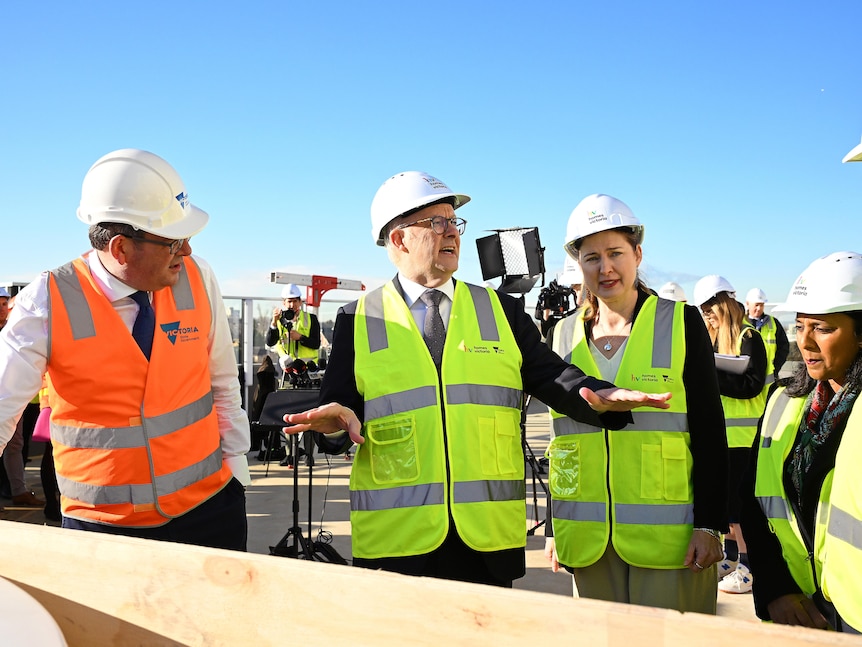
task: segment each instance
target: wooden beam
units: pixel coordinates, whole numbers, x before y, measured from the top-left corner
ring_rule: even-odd
[[[790,647],[825,645],[862,645],[861,637],[642,607],[384,573],[343,566],[0,521],[0,574],[33,595],[57,621],[70,647],[106,647],[120,645],[252,645],[259,647],[291,644],[400,646],[405,645],[529,645],[577,643],[592,647],[677,646],[756,647],[773,644]]]

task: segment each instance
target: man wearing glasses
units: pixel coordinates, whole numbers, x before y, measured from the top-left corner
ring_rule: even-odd
[[[588,377],[549,350],[518,300],[493,290],[454,280],[466,221],[454,213],[471,199],[426,173],[406,172],[391,177],[379,189],[371,205],[372,238],[386,249],[398,272],[391,281],[339,310],[319,408],[285,417],[290,434],[314,428],[324,451],[335,454],[359,443],[350,481],[353,564],[362,567],[509,587],[525,573],[526,522],[524,460],[519,427],[523,390],[584,422],[619,429],[632,420],[628,410],[638,406],[667,407],[668,394],[654,396],[620,389]]]
[[[83,183],[78,219],[88,224],[92,250],[62,267],[43,273],[18,294],[16,305],[0,337],[0,451],[5,446],[26,403],[38,392],[45,372],[52,406],[51,431],[64,527],[245,551],[247,532],[244,486],[250,482],[246,455],[250,444],[248,418],[241,408],[235,357],[221,294],[211,268],[200,258],[191,256],[190,238],[205,227],[209,215],[191,204],[180,176],[164,159],[145,151],[124,148],[104,156],[90,168]]]

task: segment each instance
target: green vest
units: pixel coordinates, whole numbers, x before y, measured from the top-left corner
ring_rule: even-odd
[[[554,534],[560,563],[570,567],[585,567],[596,562],[605,552],[609,539],[622,559],[635,566],[662,569],[682,569],[693,528],[692,461],[687,413],[686,394],[682,378],[685,354],[684,304],[648,296],[632,327],[614,383],[620,387],[655,393],[671,391],[670,410],[633,410],[633,424],[617,432],[580,423],[551,410],[554,437],[548,451]],[[581,312],[558,323],[554,338],[554,350],[563,358],[581,368],[589,376],[609,378],[615,376],[601,376],[590,351]]]
[[[758,421],[763,414],[772,371],[771,362],[767,362],[767,381],[759,394],[751,398],[743,399],[721,395],[721,400],[725,415],[728,448],[736,448],[741,447],[750,448],[756,436]],[[743,336],[748,330],[753,334],[760,334],[754,327],[747,323],[743,327],[737,340],[736,353],[739,356]]]
[[[440,546],[448,533],[450,513],[461,539],[475,551],[495,551],[526,546],[524,461],[520,433],[522,395],[521,354],[495,291],[457,281],[439,375],[410,310],[392,282],[359,299],[354,322],[356,384],[365,408],[363,431],[366,442],[358,447],[350,477],[353,555],[367,559],[425,554]]]
[[[768,402],[764,416],[756,470],[755,496],[781,546],[782,554],[790,572],[799,587],[806,595],[811,596],[816,590],[811,561],[812,557],[804,543],[799,523],[788,500],[783,481],[785,463],[792,450],[802,416],[804,412],[805,398],[790,398],[782,386],[773,395]],[[815,565],[819,574],[822,565],[816,561]]]
[[[310,360],[317,360],[318,356],[318,350],[301,345],[299,341],[291,340],[287,328],[278,320],[277,327],[279,334],[279,339],[275,347],[277,353],[281,356],[290,355],[295,359],[299,358],[306,362]],[[299,315],[292,328],[301,335],[307,337],[311,329],[311,315],[304,310],[300,310]]]
[[[826,501],[827,514],[817,520],[825,519],[823,535],[822,580],[821,584],[825,597],[830,600],[844,621],[856,630],[862,632],[862,587],[859,575],[862,571],[862,490],[859,479],[859,461],[862,456],[862,408],[853,407],[841,440],[831,481],[824,482],[824,490],[831,485],[826,496],[821,495],[821,501]]]
[[[775,367],[774,362],[777,350],[777,322],[775,318],[767,315],[765,320],[759,331],[764,342],[766,351],[768,372],[767,377],[767,386],[771,384],[774,380]]]

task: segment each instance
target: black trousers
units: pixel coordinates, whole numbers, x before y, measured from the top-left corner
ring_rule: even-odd
[[[157,527],[124,527],[83,521],[63,516],[62,526],[66,528],[149,539],[182,543],[241,551],[246,551],[248,530],[246,512],[245,489],[237,479],[233,477],[222,490],[208,500],[185,514]]]

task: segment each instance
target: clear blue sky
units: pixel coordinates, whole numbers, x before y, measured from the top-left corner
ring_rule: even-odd
[[[563,267],[565,223],[572,208],[589,193],[606,192],[626,201],[646,226],[644,275],[653,288],[675,279],[690,293],[697,277],[715,272],[726,276],[742,294],[754,285],[765,289],[771,301],[782,301],[793,279],[813,258],[842,248],[861,251],[862,165],[839,162],[862,138],[862,3],[852,0],[825,2],[497,2],[164,2],[6,2],[0,9],[0,63],[3,99],[0,103],[0,209],[5,233],[0,279],[27,281],[87,250],[86,227],[75,218],[82,178],[95,159],[116,148],[140,147],[164,156],[181,173],[193,202],[211,214],[210,224],[193,242],[194,251],[214,265],[225,295],[275,296],[280,289],[267,281],[272,270],[351,277],[374,287],[394,274],[384,251],[371,242],[369,215],[370,200],[383,180],[402,170],[428,171],[474,199],[458,213],[470,221],[462,245],[460,279],[481,282],[475,239],[493,228],[538,226],[551,279]]]

